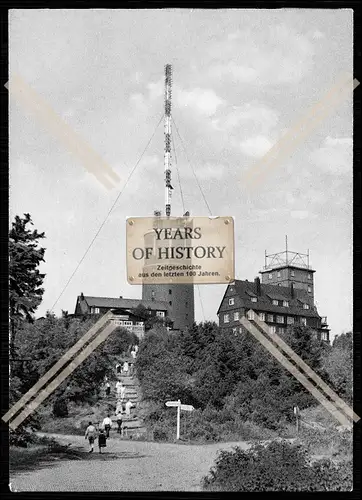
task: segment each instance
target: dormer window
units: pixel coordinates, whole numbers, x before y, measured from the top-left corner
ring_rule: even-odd
[[[247,313],[247,319],[250,320],[254,320],[254,311],[250,310],[248,310]]]
[[[235,302],[234,298],[229,298],[229,305],[231,306],[235,304]]]
[[[289,307],[289,301],[284,300],[283,303],[283,307]]]
[[[272,304],[278,306],[279,304],[278,300],[274,299],[272,300]]]
[[[310,308],[309,304],[304,303],[303,305],[303,309],[307,309],[306,310],[310,309]]]
[[[252,302],[256,303],[257,301],[257,297],[251,297],[251,302]]]

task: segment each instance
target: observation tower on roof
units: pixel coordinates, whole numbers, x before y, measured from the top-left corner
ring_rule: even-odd
[[[286,238],[286,246],[284,251],[268,255],[265,250],[265,261],[262,272],[260,271],[262,284],[267,284],[278,285],[286,287],[293,284],[295,289],[302,289],[306,291],[314,301],[314,276],[315,270],[312,269],[309,262],[310,258],[309,249],[306,254],[290,251],[288,247],[287,235]]]

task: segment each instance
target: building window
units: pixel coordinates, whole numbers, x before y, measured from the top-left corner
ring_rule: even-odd
[[[265,321],[265,313],[261,312],[260,314],[259,312],[259,318],[261,321]]]
[[[284,300],[283,302],[283,306],[285,307],[289,307],[289,301]]]
[[[234,298],[229,298],[229,303],[230,307],[232,305],[234,305],[235,301],[234,302]]]
[[[132,321],[125,321],[121,322],[124,326],[133,326],[133,325]]]
[[[239,319],[239,312],[235,312],[234,315],[234,321],[238,321]]]
[[[269,279],[272,279],[273,278],[273,274],[271,273],[269,273]]]
[[[276,332],[276,327],[274,326],[269,326],[269,331],[271,334],[275,334]]]
[[[310,309],[310,308],[309,304],[304,303],[303,305],[303,309],[307,309],[306,310]]]
[[[237,332],[237,328],[235,327],[232,328],[232,333],[236,334]]]
[[[305,326],[307,325],[307,321],[305,317],[301,317],[300,320],[301,325]]]
[[[312,288],[309,286],[308,287],[308,293],[311,293],[312,292]]]
[[[251,302],[252,302],[256,303],[257,301],[257,297],[251,297]]]
[[[156,311],[156,316],[161,317],[165,317],[165,312],[163,311]]]
[[[172,306],[172,301],[169,301],[169,305]]]
[[[224,314],[224,323],[228,323],[229,321],[229,314]]]
[[[287,319],[287,324],[291,325],[294,324],[294,317],[288,316]]]
[[[322,333],[321,337],[323,341],[328,341],[328,332],[322,332]]]
[[[136,326],[142,326],[145,324],[142,322],[136,322]]]
[[[247,313],[247,319],[250,320],[254,320],[254,311],[250,310],[248,310]]]
[[[274,316],[272,314],[268,314],[267,317],[267,321],[269,322],[273,322],[274,320]]]
[[[308,275],[308,279],[311,280],[312,280],[312,275],[310,272]]]
[[[280,278],[281,277],[281,273],[279,270],[277,273],[277,277]]]
[[[272,304],[278,306],[279,304],[278,300],[274,299],[272,300]]]
[[[169,289],[169,295],[172,295],[172,291],[173,290]]]
[[[284,317],[282,316],[277,315],[276,318],[276,322],[279,323],[284,323]]]
[[[291,270],[291,276],[294,277],[295,275],[295,271],[293,270]]]
[[[284,327],[278,327],[277,329],[277,333],[282,334],[283,334],[285,330]]]

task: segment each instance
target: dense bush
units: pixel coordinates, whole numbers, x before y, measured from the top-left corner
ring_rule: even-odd
[[[300,383],[272,357],[270,353],[249,334],[231,335],[222,331],[215,323],[207,322],[196,325],[186,332],[172,334],[161,328],[154,329],[147,333],[141,344],[136,364],[138,376],[142,387],[144,400],[162,403],[160,408],[169,399],[179,399],[186,404],[191,404],[201,412],[194,415],[188,437],[210,440],[219,440],[220,435],[244,433],[243,422],[276,431],[283,431],[290,422],[294,421],[293,406],[298,405],[301,410],[315,403],[314,399]],[[284,339],[311,367],[323,375],[320,369],[320,359],[324,351],[323,344],[315,338],[312,331],[305,327],[297,327],[292,331],[286,332]],[[165,409],[159,410],[159,418]],[[165,426],[165,417],[161,416]]]
[[[236,446],[232,451],[221,450],[214,466],[210,471],[209,475],[203,479],[204,490],[229,491],[349,491],[352,487],[352,464],[345,464],[339,467],[328,460],[316,462],[311,465],[310,460],[304,448],[283,442],[275,442],[265,445],[255,445],[246,451]]]
[[[56,417],[67,417],[68,415],[68,408],[67,401],[64,397],[60,397],[54,401],[53,406],[53,415]]]

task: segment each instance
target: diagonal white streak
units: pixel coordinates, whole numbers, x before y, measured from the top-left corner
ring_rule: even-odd
[[[350,93],[359,85],[359,81],[356,79],[352,81],[352,76],[345,75],[329,90],[321,100],[311,107],[307,113],[289,129],[277,143],[255,164],[243,175],[244,179],[250,186],[263,179],[268,170],[270,170],[287,155],[292,153],[303,140],[312,133],[315,128],[330,114],[334,111],[337,107],[345,98]]]
[[[109,320],[113,313],[109,312],[98,320],[96,324],[92,326],[90,330],[69,349],[59,360],[55,365],[50,368],[28,392],[22,396],[18,402],[13,405],[11,409],[3,416],[2,420],[6,422],[24,406],[55,374],[91,339]]]
[[[89,345],[83,349],[81,353],[76,356],[71,362],[45,389],[41,391],[33,401],[28,404],[25,409],[8,425],[14,430],[48,397],[52,394],[61,383],[108,337],[117,326],[114,324],[109,324],[102,331]]]
[[[9,89],[9,94],[15,97],[24,107],[38,118],[43,124],[58,140],[81,161],[86,170],[95,176],[100,183],[108,189],[112,188],[114,183],[119,183],[119,177],[106,162],[102,159],[98,153],[87,144],[82,137],[71,128],[35,90],[24,81],[18,74],[10,79],[10,85],[6,84],[5,87]],[[107,176],[111,179],[110,181]]]
[[[283,367],[287,369],[319,402],[342,424],[350,428],[351,427],[350,422],[345,415],[341,413],[335,405],[331,402],[300,372],[297,367],[290,362],[279,350],[279,349],[272,344],[253,324],[244,317],[240,321],[244,328],[248,331],[281,363]]]
[[[346,403],[323,381],[286,343],[276,334],[271,334],[268,325],[257,317],[257,313],[254,313],[254,320],[258,325],[281,349],[283,351],[288,354],[299,367],[301,369],[327,394],[346,414],[350,418],[354,420],[354,422],[358,422],[360,419]]]

